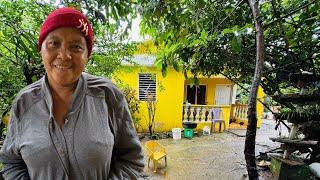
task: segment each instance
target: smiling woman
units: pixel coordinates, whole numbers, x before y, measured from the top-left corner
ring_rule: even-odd
[[[84,68],[91,53],[93,44],[93,31],[87,18],[80,12],[71,8],[61,8],[50,13],[41,27],[38,46],[43,62],[46,74],[43,78],[20,91],[13,104],[7,137],[0,152],[0,161],[4,166],[2,171],[5,179],[50,179],[136,179],[142,176],[142,172],[144,165],[143,156],[140,142],[135,131],[127,103],[124,96],[109,80],[83,73]]]

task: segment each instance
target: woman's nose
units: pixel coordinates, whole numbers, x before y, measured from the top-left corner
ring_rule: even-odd
[[[70,60],[71,58],[71,53],[70,51],[66,46],[62,45],[59,50],[59,52],[58,57],[62,60]]]

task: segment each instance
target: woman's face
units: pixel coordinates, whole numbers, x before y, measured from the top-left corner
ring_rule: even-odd
[[[85,37],[78,29],[70,27],[63,27],[55,30],[49,33],[45,39],[42,45],[41,50],[41,54],[45,70],[47,74],[49,83],[52,86],[65,87],[70,86],[74,86],[81,75],[84,69],[86,63],[88,59],[88,51]]]

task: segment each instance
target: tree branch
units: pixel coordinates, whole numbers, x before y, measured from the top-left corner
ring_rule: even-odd
[[[316,0],[311,1],[310,3],[303,5],[292,11],[281,17],[280,18],[273,21],[263,26],[265,28],[266,28],[274,23],[279,21],[283,19],[288,17],[289,16],[290,16],[302,9],[309,6],[310,5],[318,1]]]
[[[241,5],[243,5],[241,4],[245,1],[244,0],[240,0],[236,5],[232,11],[219,23],[218,24],[215,28],[216,29],[218,29],[221,24],[232,15],[237,8]]]
[[[0,41],[0,44],[11,53],[13,54],[15,53],[11,50],[9,50],[11,49],[6,46]],[[14,61],[10,58],[7,59],[13,63],[13,64],[17,66],[18,65],[20,64]],[[16,57],[16,58],[20,59],[17,57]]]

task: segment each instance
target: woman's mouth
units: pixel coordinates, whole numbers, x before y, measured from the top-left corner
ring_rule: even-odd
[[[63,65],[54,65],[54,67],[60,70],[66,70],[71,69],[71,68],[70,64],[69,66]]]

